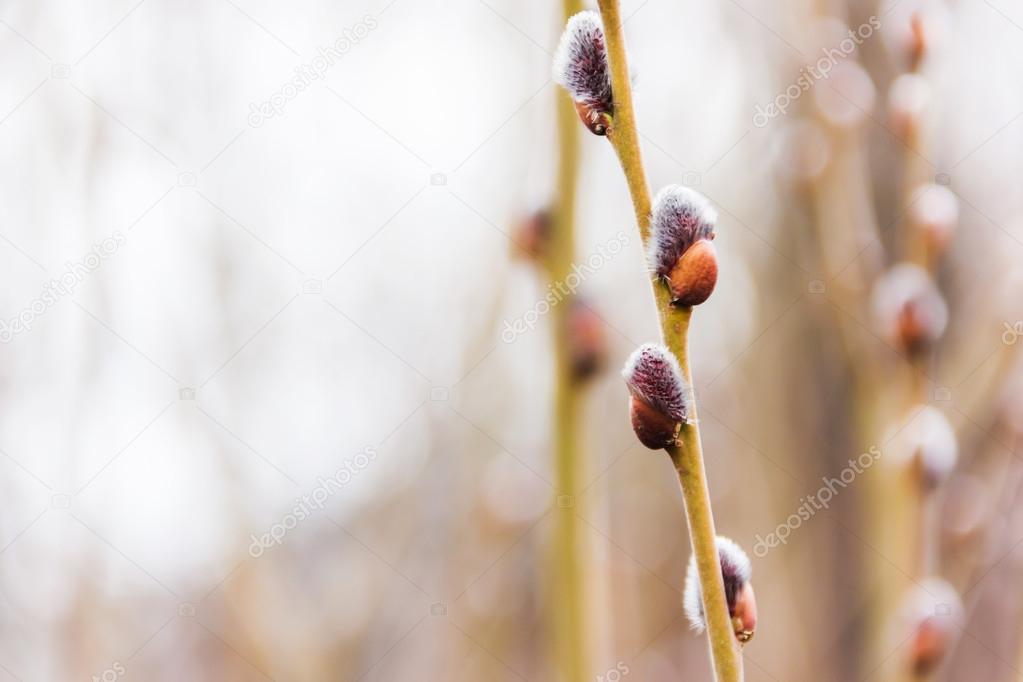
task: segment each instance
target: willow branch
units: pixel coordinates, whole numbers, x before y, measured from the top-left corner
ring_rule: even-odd
[[[553,572],[559,605],[553,616],[555,656],[561,679],[567,682],[583,682],[589,679],[587,652],[589,618],[586,613],[585,582],[582,572],[583,560],[579,519],[573,506],[558,508]],[[577,495],[582,464],[579,443],[580,388],[573,375],[569,344],[567,316],[571,308],[569,301],[563,301],[553,309],[555,366],[554,429],[556,487],[559,495]],[[558,143],[557,196],[554,211],[549,254],[545,264],[550,280],[556,282],[565,281],[571,271],[575,248],[574,230],[576,194],[580,147],[575,109],[569,97],[560,92],[557,101]],[[580,10],[579,0],[563,0],[565,19]]]
[[[711,652],[716,678],[719,682],[736,682],[742,679],[742,663],[728,609],[716,543],[716,534],[707,483],[696,409],[694,399],[691,419],[683,425],[676,445],[667,449],[677,471],[683,495],[690,537],[698,569]],[[642,159],[633,104],[622,20],[618,0],[599,0],[598,4],[603,21],[614,100],[613,118],[607,136],[620,161],[630,192],[642,241],[645,245],[650,238],[651,197]],[[677,357],[686,380],[692,387],[692,376],[688,350],[688,338],[692,309],[673,306],[667,285],[653,278],[652,287],[665,345]]]

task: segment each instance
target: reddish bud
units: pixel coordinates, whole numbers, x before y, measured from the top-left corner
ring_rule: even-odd
[[[670,418],[636,396],[630,396],[630,419],[635,434],[642,444],[650,449],[657,450],[666,448],[675,444],[681,427],[681,423]]]
[[[879,280],[872,295],[875,313],[884,332],[902,351],[912,356],[917,356],[931,347],[943,334],[948,318],[948,311],[944,300],[927,271],[915,265],[903,263],[894,267]]]
[[[716,541],[729,613],[738,641],[744,643],[752,639],[756,629],[757,615],[755,596],[751,583],[752,569],[750,559],[738,544],[726,537],[718,536]],[[686,614],[692,628],[702,632],[706,627],[702,593],[697,565],[694,554],[690,559],[687,571],[684,593],[684,605]]]
[[[714,237],[714,228],[717,218],[716,212],[702,195],[681,185],[672,185],[661,190],[653,202],[648,257],[650,268],[657,276],[668,282],[675,304],[685,306],[696,305],[705,301],[713,290],[717,280],[717,260],[715,250],[710,242]]]
[[[575,108],[580,119],[593,134],[600,136],[606,136],[607,132],[611,125],[611,117],[607,112],[595,107],[591,104],[583,102],[574,102]]]
[[[692,306],[700,304],[707,300],[716,286],[718,271],[716,251],[712,242],[706,239],[700,239],[681,255],[668,277],[669,284],[674,304],[681,306]]]
[[[566,321],[567,329],[566,335],[573,379],[577,381],[585,381],[598,372],[606,364],[607,348],[606,326],[602,319],[587,302],[575,297],[571,302]]]
[[[646,344],[635,351],[627,361],[622,373],[632,396],[630,403],[630,414],[634,430],[641,443],[652,449],[660,449],[673,445],[681,424],[686,421],[691,410],[689,389],[683,377],[677,360],[666,347],[653,344]]]
[[[533,212],[516,226],[514,243],[516,247],[516,251],[526,258],[539,263],[547,256],[552,230],[552,220],[549,210],[542,209]]]
[[[755,633],[757,621],[757,609],[754,591],[751,583],[747,582],[739,591],[736,597],[734,609],[730,609],[734,631],[739,642],[743,644],[751,640]]]
[[[959,629],[956,621],[962,617],[963,609],[960,598],[954,588],[943,580],[935,578],[925,580],[911,591],[904,606],[904,627],[911,630],[907,645],[909,667],[915,676],[925,676],[934,672],[943,661],[954,643]]]

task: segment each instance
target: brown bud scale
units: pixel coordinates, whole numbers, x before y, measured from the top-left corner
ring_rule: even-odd
[[[680,257],[668,275],[669,286],[672,294],[673,303],[677,305],[687,307],[701,304],[707,300],[715,288],[718,276],[718,267],[715,247],[712,242],[706,239],[701,239],[688,248]]]
[[[730,606],[730,613],[736,637],[740,643],[744,644],[751,640],[755,633],[757,622],[757,609],[754,591],[751,582],[746,582],[739,590],[734,602],[734,607]]]
[[[636,396],[630,396],[630,416],[633,429],[637,437],[643,445],[650,449],[657,450],[669,447],[676,443],[681,423],[673,420],[669,417]]]
[[[606,136],[611,124],[611,118],[607,113],[594,108],[589,102],[574,102],[577,113],[590,132],[599,136]]]

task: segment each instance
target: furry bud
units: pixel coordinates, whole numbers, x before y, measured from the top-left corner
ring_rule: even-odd
[[[910,472],[916,477],[925,493],[933,491],[947,479],[954,469],[958,458],[958,445],[954,429],[942,412],[933,406],[915,407],[909,421],[894,426],[895,435],[890,439],[894,455],[892,460],[897,466],[908,467]]]
[[[674,444],[682,422],[686,421],[691,411],[689,389],[682,375],[677,359],[663,345],[645,344],[635,351],[627,361],[622,373],[631,394],[630,412],[633,428],[640,441],[649,449],[661,449]]]
[[[933,257],[942,253],[947,247],[958,224],[960,210],[959,201],[955,194],[946,187],[935,184],[927,184],[918,189],[909,210],[909,217],[912,227],[919,232],[929,256]]]
[[[956,623],[963,617],[963,608],[959,595],[951,585],[939,578],[930,578],[923,581],[910,592],[903,606],[903,633],[899,633],[899,640],[905,638],[905,630],[911,631],[907,644],[908,649],[908,664],[914,675],[922,677],[934,672],[944,659],[954,642],[959,628]]]
[[[613,115],[613,100],[608,59],[602,22],[599,14],[594,11],[583,11],[570,18],[554,56],[553,69],[553,79],[570,93],[580,117],[590,131],[598,135],[606,135]]]
[[[540,262],[547,256],[552,229],[552,220],[550,212],[544,208],[533,212],[522,220],[514,229],[515,237],[514,241],[516,253],[527,259],[536,262]]]
[[[718,270],[716,252],[712,244],[717,214],[704,197],[691,189],[678,185],[672,185],[661,190],[654,200],[651,221],[652,232],[648,248],[649,265],[654,274],[668,282],[674,303],[683,306],[697,305],[708,299],[716,284]]]
[[[948,319],[947,305],[930,276],[920,266],[904,263],[895,266],[878,281],[873,294],[873,303],[876,315],[883,330],[903,352],[915,356],[927,350],[944,332]]]
[[[743,644],[751,640],[755,632],[757,620],[757,612],[754,592],[750,581],[752,572],[750,560],[744,551],[734,541],[722,536],[717,536],[716,541],[729,612],[738,641]],[[702,632],[706,627],[699,573],[694,555],[690,559],[687,571],[684,593],[684,606],[686,615],[693,629]]]
[[[869,73],[860,63],[852,59],[838,61],[827,76],[828,87],[813,89],[813,97],[817,108],[823,119],[836,128],[848,130],[862,125],[869,119],[876,104],[877,94],[875,85]]]
[[[605,365],[607,352],[607,341],[605,323],[595,311],[590,303],[578,298],[573,298],[565,322],[567,326],[566,335],[572,375],[575,381],[582,382],[592,377]]]
[[[926,110],[931,104],[931,87],[927,79],[915,73],[901,75],[893,81],[889,89],[888,102],[890,118],[893,130],[902,140],[914,140],[919,138]]]
[[[909,30],[906,39],[906,53],[909,64],[910,71],[917,71],[920,67],[928,51],[929,43],[930,42],[927,28],[924,18],[920,12],[914,12],[910,20]]]

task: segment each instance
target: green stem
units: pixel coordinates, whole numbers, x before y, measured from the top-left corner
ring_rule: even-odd
[[[685,505],[688,528],[699,574],[711,653],[716,679],[720,682],[740,682],[743,676],[738,644],[729,615],[716,543],[716,534],[704,466],[701,441],[694,398],[691,421],[683,426],[676,446],[667,449],[677,470]],[[614,100],[614,111],[608,137],[620,161],[632,199],[641,238],[645,246],[650,236],[651,198],[642,158],[633,104],[622,20],[618,0],[597,0],[604,26]],[[653,278],[652,285],[664,342],[680,363],[686,380],[692,387],[692,375],[688,349],[688,338],[692,309],[672,306],[670,293],[663,282]]]
[[[553,574],[557,607],[553,614],[555,653],[560,680],[564,682],[584,682],[589,679],[587,649],[588,640],[583,555],[579,518],[574,504],[557,507],[556,531]],[[573,377],[567,328],[571,302],[565,299],[553,308],[554,346],[556,371],[554,417],[555,470],[557,494],[575,498],[579,488],[581,467],[579,440],[580,387]],[[558,161],[557,192],[550,246],[545,265],[551,282],[565,281],[571,271],[575,251],[574,224],[580,148],[577,116],[573,103],[565,93],[559,93],[557,104],[558,136]],[[563,0],[564,19],[581,10],[579,0]]]

